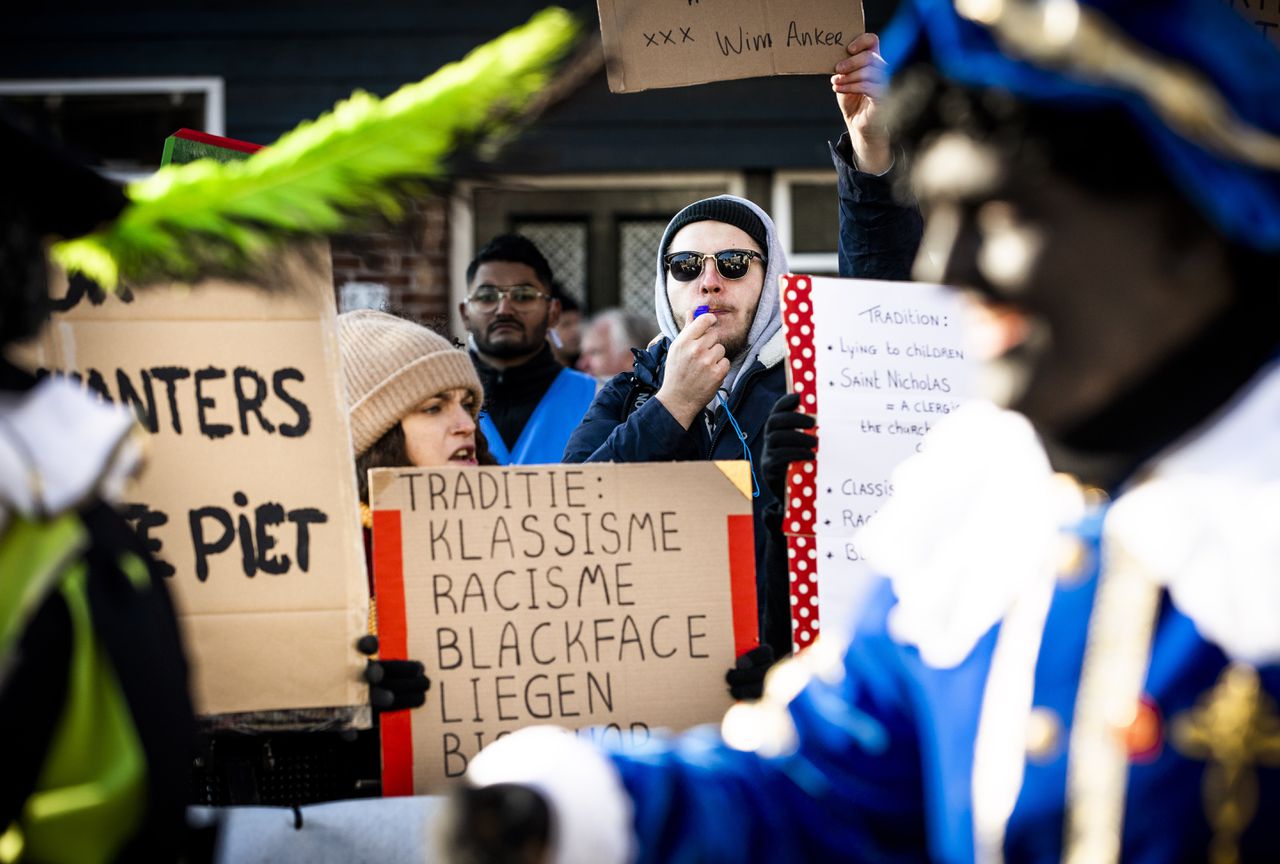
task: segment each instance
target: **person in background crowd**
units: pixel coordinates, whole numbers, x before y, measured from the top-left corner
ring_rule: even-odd
[[[579,302],[566,292],[560,282],[553,282],[552,287],[552,295],[560,304],[560,318],[555,327],[549,329],[548,334],[556,360],[565,368],[576,369],[580,358],[585,314]]]
[[[496,464],[477,441],[477,418],[484,395],[478,375],[466,353],[454,347],[447,339],[418,324],[382,311],[358,310],[338,316],[338,332],[351,424],[360,500],[367,513],[368,499],[367,473],[371,468],[390,467]]]
[[[566,442],[590,404],[595,392],[595,381],[588,376],[562,366],[555,359],[546,334],[559,323],[560,303],[551,293],[552,275],[549,263],[533,243],[524,236],[509,234],[496,237],[479,250],[467,269],[467,299],[458,307],[468,333],[471,358],[484,386],[486,397],[479,423],[498,464],[546,464],[560,461]]]
[[[825,638],[771,675],[762,702],[730,711],[719,742],[703,731],[638,753],[608,753],[546,729],[505,738],[473,761],[450,830],[455,849],[536,848],[549,838],[556,861],[932,860],[954,862],[1271,861],[1280,856],[1280,833],[1266,815],[1280,807],[1280,618],[1276,574],[1280,569],[1280,454],[1273,431],[1280,406],[1280,108],[1267,90],[1280,71],[1280,55],[1226,4],[1203,0],[1148,5],[1079,2],[980,4],[914,0],[884,40],[898,105],[894,137],[914,153],[911,181],[926,217],[916,276],[964,290],[990,394],[1000,406],[976,402],[947,418],[895,477],[896,495],[865,531],[859,544],[886,577],[847,645]]]
[[[753,467],[757,594],[763,643],[758,656],[760,668],[790,649],[790,615],[785,584],[765,586],[763,564],[766,533],[762,516],[777,497],[759,478],[764,424],[771,407],[785,390],[784,349],[777,279],[788,268],[772,219],[753,202],[726,194],[690,204],[674,216],[664,232],[656,257],[655,312],[662,337],[636,356],[633,371],[617,375],[603,387],[565,448],[565,462],[636,462],[707,459],[749,459]]]
[[[142,453],[131,411],[103,403],[66,378],[48,377],[40,381],[0,357],[0,744],[0,861],[75,862],[202,860],[211,854],[209,837],[201,851],[190,845],[182,811],[195,731],[185,656],[166,584],[148,551],[114,508]],[[0,350],[36,335],[51,310],[44,241],[54,236],[77,236],[116,216],[126,203],[121,189],[76,162],[51,141],[25,132],[0,109],[0,166],[5,188],[0,200]]]
[[[645,316],[627,312],[619,308],[606,309],[589,320],[582,338],[582,351],[576,368],[603,383],[617,375],[629,372],[635,364],[631,349],[642,349],[646,347],[654,334],[654,322]]]

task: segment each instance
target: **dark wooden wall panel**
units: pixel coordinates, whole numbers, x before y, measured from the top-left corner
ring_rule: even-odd
[[[0,33],[0,79],[219,76],[225,80],[226,132],[233,137],[266,143],[360,87],[381,96],[461,56],[474,46],[523,21],[546,3],[535,0],[396,0],[312,0],[180,4],[127,0],[99,3],[62,2],[6,14]],[[738,170],[827,166],[825,139],[839,133],[840,125],[829,90],[822,76],[749,80],[621,96],[609,94],[601,73],[565,102],[551,109],[491,170],[549,173],[568,171]],[[888,16],[893,0],[878,0],[867,9],[868,24],[878,28]],[[568,4],[596,27],[594,2]]]

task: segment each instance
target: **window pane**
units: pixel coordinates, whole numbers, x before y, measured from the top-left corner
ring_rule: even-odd
[[[586,223],[581,221],[517,221],[513,223],[513,231],[527,237],[534,243],[548,260],[555,279],[569,296],[581,305],[585,305],[586,294],[588,251],[588,228]]]
[[[0,97],[12,109],[35,119],[76,152],[103,168],[119,170],[150,170],[160,164],[166,138],[181,128],[202,129],[205,121],[205,93],[176,91],[172,93],[142,93],[120,94],[78,93],[32,95],[16,94]]]
[[[637,313],[650,318],[654,318],[654,290],[658,249],[667,220],[626,220],[619,224],[619,261],[620,305],[627,311]]]
[[[838,204],[835,183],[793,183],[791,187],[793,253],[804,253],[835,252],[838,248]]]

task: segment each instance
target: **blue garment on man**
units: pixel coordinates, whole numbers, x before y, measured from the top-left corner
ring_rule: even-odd
[[[569,441],[564,452],[564,462],[640,462],[744,459],[743,443],[729,419],[730,413],[746,438],[753,466],[761,464],[764,442],[763,428],[773,403],[787,390],[783,362],[785,351],[780,341],[741,373],[727,400],[728,414],[722,406],[685,430],[657,399],[651,398],[661,385],[669,339],[664,337],[644,351],[636,350],[635,372],[616,376],[604,385]],[[753,501],[756,561],[764,560],[766,532],[759,527],[765,510],[777,501],[764,487]],[[756,569],[758,598],[767,597],[766,568],[759,562]],[[759,601],[761,634],[770,632],[766,602]],[[778,654],[790,649],[785,638],[773,647]]]
[[[482,414],[478,421],[486,436],[490,451],[500,465],[512,465],[553,464],[559,462],[570,436],[579,424],[585,406],[589,406],[596,395],[595,381],[591,377],[565,368],[558,374],[529,417],[513,447],[508,449],[499,431],[488,414]]]
[[[516,366],[499,369],[486,364],[474,349],[469,353],[484,386],[485,400],[479,420],[479,425],[491,453],[500,465],[554,464],[560,462],[565,446],[596,394],[596,382],[590,376],[562,367],[555,359],[548,345],[544,345],[530,360]]]

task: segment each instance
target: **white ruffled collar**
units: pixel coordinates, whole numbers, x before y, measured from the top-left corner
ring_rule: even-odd
[[[1032,427],[1020,416],[981,402],[963,406],[930,434],[923,453],[903,464],[894,475],[895,496],[860,535],[859,544],[876,570],[890,575],[898,602],[888,622],[896,639],[919,648],[924,661],[935,667],[952,667],[965,659],[982,636],[1004,616],[1018,596],[1054,579],[1064,530],[1076,525],[1086,510],[1079,488],[1053,472]],[[1280,661],[1280,434],[1280,373],[1274,365],[1265,370],[1227,410],[1148,465],[1140,481],[1117,499],[1105,518],[1105,537],[1121,542],[1158,583],[1167,587],[1176,606],[1195,622],[1201,634],[1236,659],[1253,663]]]
[[[130,411],[99,400],[64,378],[48,377],[27,393],[0,395],[0,527],[15,513],[34,519],[45,519],[77,507],[95,495],[111,502],[118,501],[141,460],[142,442]]]

